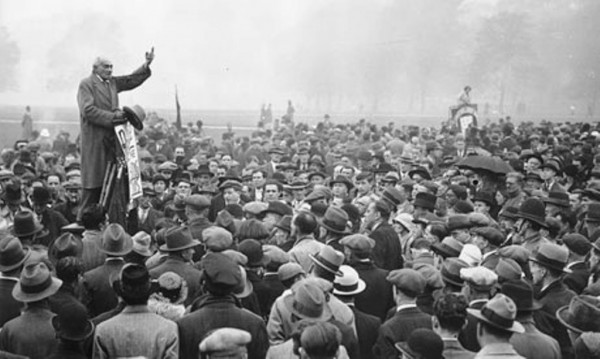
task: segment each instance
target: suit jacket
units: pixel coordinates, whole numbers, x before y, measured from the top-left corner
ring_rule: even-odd
[[[155,229],[156,224],[158,220],[164,217],[163,212],[157,210],[151,207],[150,207],[144,221],[140,222],[138,210],[137,208],[132,209],[128,214],[127,227],[127,231],[131,236],[140,231],[143,231],[149,234]]]
[[[17,278],[4,277],[0,276],[0,328],[8,321],[17,317],[21,314],[21,310],[24,305],[22,303],[14,299],[12,295],[12,291],[18,280]]]
[[[51,323],[51,320],[54,315],[46,306],[39,305],[29,307],[18,317],[6,323],[0,333],[0,349],[11,353],[25,356],[34,359],[45,359],[54,349],[58,343],[55,332]]]
[[[101,246],[102,238],[102,232],[97,230],[87,230],[83,232],[82,243],[83,243],[82,260],[85,272],[100,266],[105,262],[106,258],[106,254],[98,250]]]
[[[460,333],[458,338],[461,344],[469,351],[478,352],[481,348],[477,339],[477,319],[469,314],[467,317],[466,325],[465,326]],[[472,302],[468,308],[480,310],[488,302],[484,300]]]
[[[67,342],[61,341],[56,348],[52,353],[47,359],[86,359],[89,357],[82,351],[80,343]]]
[[[572,273],[566,274],[563,278],[563,283],[570,289],[577,294],[581,294],[587,285],[591,273],[586,262],[574,262],[568,266],[567,264],[567,268],[571,269]]]
[[[371,358],[373,355],[372,349],[377,339],[379,329],[381,325],[381,321],[378,317],[364,313],[357,309],[354,305],[350,305],[350,307],[354,312],[358,343],[360,350],[360,358]]]
[[[61,232],[61,228],[69,224],[69,223],[62,214],[55,210],[48,208],[43,213],[41,217],[41,223],[49,232],[49,243],[55,240],[59,236]]]
[[[476,353],[468,350],[463,347],[458,340],[454,339],[443,339],[444,344],[444,348],[443,355],[444,359],[472,359],[475,357]]]
[[[392,284],[385,279],[389,272],[378,267],[370,261],[366,262],[359,262],[351,263],[351,266],[358,272],[359,276],[367,285],[365,290],[355,296],[355,306],[361,311],[367,314],[373,315],[377,317],[383,322],[386,318],[387,311],[395,305],[393,298]]]
[[[373,349],[374,358],[381,358],[394,359],[398,358],[398,352],[394,344],[398,342],[406,341],[413,330],[421,328],[431,329],[432,325],[430,316],[422,312],[416,307],[401,309],[390,319],[384,323],[380,328],[378,337],[375,345]]]
[[[117,296],[111,286],[110,277],[118,275],[125,262],[120,258],[107,258],[104,264],[92,270],[85,272],[82,279],[83,297],[83,302],[87,307],[91,317],[98,315],[116,307],[118,300]]]
[[[201,271],[197,269],[191,264],[184,261],[181,257],[169,256],[163,263],[150,270],[150,276],[156,280],[162,274],[170,271],[175,273],[182,277],[186,282],[188,287],[188,296],[185,302],[185,306],[191,304],[196,297],[200,292]]]
[[[74,287],[64,282],[63,283],[57,292],[49,298],[50,311],[57,313],[63,307],[70,304],[75,303],[81,304],[75,294],[75,289]]]
[[[533,319],[527,319],[520,322],[525,329],[525,333],[516,333],[511,336],[510,342],[519,354],[529,359],[561,359],[561,349],[557,340],[539,331],[535,325]]]
[[[375,240],[375,246],[372,253],[372,257],[374,262],[378,267],[389,270],[399,269],[403,267],[403,263],[402,250],[399,238],[393,227],[389,223],[383,222],[368,236]]]
[[[66,201],[68,202],[64,202],[60,203],[53,207],[53,209],[63,215],[63,216],[67,221],[68,223],[72,223],[76,222],[77,213],[79,209],[79,204],[74,204],[70,202]]]
[[[202,298],[198,310],[191,313],[178,320],[177,323],[179,329],[180,351],[180,358],[198,358],[199,345],[201,341],[207,333],[215,329],[225,327],[231,327],[245,330],[251,334],[252,340],[247,347],[249,359],[260,359],[264,358],[269,347],[269,343],[264,322],[260,317],[244,309],[238,307],[235,300],[232,296],[218,297],[209,294]]]
[[[279,279],[277,272],[266,272],[263,278],[263,282],[265,286],[265,292],[263,298],[264,302],[261,302],[261,306],[265,317],[268,318],[271,308],[276,300],[285,290],[285,288]]]
[[[113,161],[113,152],[116,145],[113,120],[115,110],[119,108],[118,93],[136,88],[144,82],[151,74],[150,69],[144,65],[128,76],[112,77],[107,84],[94,73],[80,82],[77,97],[80,114],[81,130],[81,164],[82,184],[83,188],[96,188],[101,187],[108,162]]]

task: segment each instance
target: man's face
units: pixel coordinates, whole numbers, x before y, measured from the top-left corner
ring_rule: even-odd
[[[378,220],[379,218],[379,214],[376,209],[375,204],[376,203],[371,203],[367,208],[366,212],[365,213],[365,222],[368,223],[372,223]]]
[[[35,213],[39,215],[43,213],[47,210],[48,207],[47,204],[43,203],[34,203],[33,206]]]
[[[60,183],[58,176],[49,176],[47,182],[49,188],[53,190],[55,190],[59,187]]]
[[[264,178],[264,177],[262,172],[257,172],[252,175],[252,182],[255,187],[258,188],[263,186],[265,181]]]
[[[197,181],[198,183],[201,187],[204,186],[208,185],[210,181],[210,176],[206,174],[202,174],[198,176]]]
[[[313,183],[315,185],[322,185],[324,182],[324,178],[320,176],[316,176],[311,177],[311,183]]]
[[[470,241],[470,235],[468,230],[466,229],[456,229],[451,231],[451,236],[458,241],[464,244],[469,243]]]
[[[68,188],[66,191],[66,195],[68,199],[71,203],[78,203],[81,197],[81,190],[77,188]]]
[[[232,160],[231,156],[227,155],[224,155],[221,159],[221,163],[229,168],[231,165]]]
[[[154,190],[157,194],[161,194],[165,191],[166,187],[166,183],[163,181],[156,181],[154,184]]]
[[[532,276],[532,279],[533,285],[540,285],[543,280],[545,275],[546,269],[542,267],[537,263],[532,261],[529,262]]]
[[[554,178],[556,174],[554,170],[550,168],[546,167],[545,167],[540,174],[543,180],[550,180]]]
[[[281,216],[280,215],[275,213],[270,212],[265,215],[263,222],[265,226],[269,232],[274,228],[275,224],[276,224],[281,220]]]
[[[189,196],[191,193],[191,186],[189,183],[185,182],[180,182],[177,187],[177,194],[179,194],[185,197]]]
[[[489,205],[484,202],[480,201],[475,201],[474,204],[474,211],[477,213],[481,213],[485,214],[489,213],[490,207]]]
[[[458,198],[455,193],[451,190],[450,190],[446,192],[445,197],[449,207],[451,207],[455,205],[458,200]]]
[[[218,167],[217,172],[217,177],[224,177],[226,174],[226,169],[221,167]]]
[[[173,172],[169,170],[162,170],[159,172],[165,179],[170,180]]]
[[[526,169],[530,171],[534,171],[538,169],[541,165],[541,163],[538,158],[532,157],[528,159],[528,160],[526,163]]]
[[[344,197],[348,195],[348,190],[345,184],[341,183],[334,183],[332,187],[332,192],[334,196],[339,197]]]
[[[210,172],[214,173],[216,176],[218,169],[218,163],[215,161],[210,161],[208,165],[209,167]]]
[[[511,177],[507,177],[505,181],[507,192],[511,193],[515,193],[520,189],[519,182],[516,178]]]
[[[144,209],[148,209],[150,206],[150,197],[146,195],[142,195],[144,196],[138,198],[138,204],[140,208]]]
[[[183,147],[176,147],[174,153],[175,157],[185,157],[185,152]]]
[[[350,179],[353,178],[354,172],[351,168],[346,167],[341,170],[341,175],[342,175]]]
[[[106,59],[104,59],[100,61],[100,62],[96,67],[96,74],[104,80],[105,80],[109,79],[112,75],[113,66],[111,62]]]
[[[228,188],[223,190],[223,197],[225,201],[226,204],[237,204],[239,200],[240,196],[240,192],[235,190],[234,188]]]
[[[572,209],[578,208],[581,204],[581,198],[580,194],[574,193],[576,194],[569,194],[569,201]]]
[[[280,196],[279,190],[276,184],[269,184],[265,186],[264,193],[264,200],[268,202],[269,201],[271,201],[278,200]]]
[[[362,179],[364,180],[361,180],[356,182],[356,186],[357,188],[359,193],[362,194],[367,193],[371,188],[371,184],[369,181]]]
[[[273,153],[272,152],[271,157],[272,162],[277,163],[279,163],[281,161],[282,155],[277,153]]]

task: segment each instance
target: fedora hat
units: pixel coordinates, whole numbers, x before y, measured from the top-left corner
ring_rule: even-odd
[[[133,243],[132,250],[137,253],[145,257],[149,257],[153,255],[151,248],[151,236],[147,233],[143,231],[139,231],[141,232],[136,233],[132,238]]]
[[[542,305],[538,302],[534,300],[533,291],[533,287],[526,281],[519,279],[517,280],[510,280],[502,284],[500,291],[513,300],[517,307],[517,313],[536,311],[542,308]]]
[[[12,233],[18,237],[26,237],[41,233],[43,232],[43,234],[37,237],[41,237],[47,234],[44,228],[31,211],[20,211],[15,214],[12,229]]]
[[[30,257],[31,253],[30,248],[23,248],[20,240],[12,235],[5,233],[0,240],[0,272],[9,272],[19,267]]]
[[[51,261],[55,263],[60,259],[69,256],[80,257],[83,251],[83,244],[81,240],[76,237],[72,233],[66,232],[61,235],[54,240],[50,245],[48,249],[48,256]]]
[[[82,341],[90,337],[94,332],[95,325],[88,319],[86,307],[76,301],[69,301],[58,307],[57,315],[52,318],[52,324],[59,338],[77,342]]]
[[[26,265],[21,273],[20,279],[13,289],[12,294],[17,301],[25,303],[36,302],[51,296],[56,293],[62,284],[62,281],[56,278],[52,277],[50,270],[44,262],[33,262]]]
[[[133,242],[131,237],[123,228],[120,224],[114,223],[110,223],[105,229],[102,238],[101,245],[99,249],[102,252],[109,255],[118,256],[123,256],[129,253],[133,246]]]
[[[339,269],[343,263],[345,258],[343,254],[332,247],[331,246],[325,245],[318,254],[314,255],[313,254],[309,254],[310,259],[317,265],[327,271],[338,276],[342,276],[343,274]]]
[[[135,129],[140,131],[143,130],[143,121],[145,120],[146,116],[144,109],[140,105],[135,105],[132,107],[124,106],[123,109],[125,119],[131,123]]]
[[[576,333],[591,332],[600,332],[600,298],[588,295],[580,295],[572,298],[570,304],[557,309],[556,316],[561,323],[568,329]]]
[[[244,239],[238,246],[238,250],[248,258],[247,267],[262,267],[266,266],[270,262],[270,258],[264,255],[261,243],[256,240],[252,239]]]
[[[147,268],[143,265],[135,263],[127,263],[122,267],[115,284],[115,290],[120,297],[135,298],[145,298],[150,294],[151,288],[151,282],[150,275]]]
[[[422,178],[426,180],[430,180],[432,179],[430,174],[426,168],[419,166],[418,166],[408,172],[408,176],[412,179],[413,175],[417,174],[421,176]]]
[[[348,228],[352,228],[347,212],[338,207],[331,206],[327,208],[327,209],[322,219],[319,219],[319,224],[324,228],[331,232],[338,234],[351,234]]]
[[[442,280],[446,283],[457,286],[462,287],[465,281],[460,277],[460,270],[470,266],[465,262],[457,258],[446,258],[442,264],[441,271]]]
[[[333,285],[334,287],[333,294],[341,296],[352,296],[360,293],[364,291],[366,287],[366,283],[360,278],[358,272],[353,268],[347,265],[342,265],[339,269],[343,276],[337,276],[334,281]]]
[[[487,302],[483,308],[479,310],[468,308],[467,312],[472,315],[480,321],[484,322],[494,327],[508,332],[519,333],[523,333],[524,329],[522,325],[515,320],[517,312],[517,307],[513,300],[504,294],[499,293]]]
[[[285,305],[291,312],[293,314],[302,319],[306,319],[322,321],[326,321],[330,319],[332,315],[323,290],[315,281],[305,279],[295,283],[292,287],[292,294],[285,296],[283,300]]]
[[[545,207],[542,201],[538,199],[534,198],[527,198],[521,205],[517,214],[517,217],[532,221],[545,228],[547,228],[547,225],[545,221]]]
[[[444,258],[455,257],[459,256],[463,248],[463,244],[459,241],[451,237],[445,237],[441,242],[437,242],[432,245],[431,249],[434,253],[438,254]]]
[[[547,197],[542,200],[546,203],[548,203],[553,204],[557,206],[566,208],[570,207],[569,197],[567,193],[566,192],[556,191],[552,191],[548,193],[548,197]]]
[[[532,257],[529,258],[529,260],[535,262],[544,267],[553,269],[567,273],[571,273],[571,270],[566,268],[565,267],[568,261],[569,254],[569,250],[567,248],[551,243],[544,243],[540,245],[537,253]]]
[[[164,252],[172,252],[181,251],[190,248],[194,247],[201,244],[198,240],[193,239],[189,228],[185,227],[172,227],[167,230],[165,235],[166,243],[162,245],[159,249]]]

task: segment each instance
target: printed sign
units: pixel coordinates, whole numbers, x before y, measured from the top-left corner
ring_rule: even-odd
[[[131,202],[135,199],[141,197],[143,193],[142,187],[141,174],[139,166],[139,161],[136,140],[135,131],[132,125],[128,122],[124,124],[115,126],[115,130],[117,138],[125,156],[125,160],[127,164],[127,168],[129,181],[129,201]]]

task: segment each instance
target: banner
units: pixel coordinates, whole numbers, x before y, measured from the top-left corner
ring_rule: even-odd
[[[143,194],[140,168],[139,167],[139,160],[136,141],[135,131],[132,125],[128,122],[124,124],[115,126],[115,130],[117,138],[125,156],[129,181],[129,199],[130,203],[135,199],[141,197]]]

